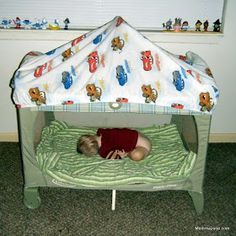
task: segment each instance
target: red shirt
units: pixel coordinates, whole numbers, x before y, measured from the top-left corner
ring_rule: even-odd
[[[129,152],[133,150],[136,146],[137,141],[138,137],[138,133],[136,130],[132,130],[127,128],[111,128],[101,129],[101,128],[97,130],[97,134],[98,136],[102,136],[101,139],[101,146],[99,150],[99,154],[103,157],[106,158],[106,157],[110,151],[120,150],[124,150],[125,152]]]

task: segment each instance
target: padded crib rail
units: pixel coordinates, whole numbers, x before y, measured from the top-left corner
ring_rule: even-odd
[[[202,112],[183,109],[176,104],[176,106],[170,107],[163,106],[159,106],[155,104],[128,103],[122,102],[96,102],[92,103],[69,104],[61,105],[53,105],[41,106],[26,108],[22,108],[24,109],[28,109],[31,111],[41,111],[64,112],[104,112],[108,113],[115,112],[128,113],[151,114],[164,114],[168,115],[172,114],[181,115],[191,115],[208,116],[211,114]]]

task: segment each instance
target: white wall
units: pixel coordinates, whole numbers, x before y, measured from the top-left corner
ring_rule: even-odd
[[[72,0],[63,1],[53,0],[42,0],[38,1],[26,0],[12,0],[8,1],[4,0],[0,0],[0,17],[8,19],[14,19],[17,15],[21,20],[28,19],[35,23],[36,19],[40,20],[44,17],[50,23],[54,22],[55,17],[61,24],[68,16],[70,20],[69,28],[74,28],[97,27],[109,21],[117,15],[121,16],[129,22],[133,27],[143,28],[162,29],[162,23],[167,21],[170,17],[174,22],[174,18],[179,17],[183,19],[187,19],[190,27],[193,28],[198,18],[203,22],[207,19],[209,23],[209,28],[211,28],[213,22],[217,19],[221,19],[224,0],[180,0],[128,0],[130,1],[124,0],[115,1],[107,0]],[[138,17],[144,15],[146,17]]]
[[[205,59],[211,68],[215,77],[218,86],[220,90],[220,98],[213,115],[211,130],[212,135],[223,134],[222,138],[227,135],[236,141],[236,105],[235,100],[236,78],[235,74],[236,65],[236,61],[235,57],[236,53],[235,45],[236,39],[235,27],[236,19],[236,1],[232,0],[228,0],[226,6],[226,10],[224,30],[224,36],[207,36],[201,35],[197,36],[187,35],[177,35],[159,34],[155,35],[147,33],[147,37],[155,41],[164,48],[176,54],[182,54],[190,50],[195,52]],[[17,131],[17,124],[15,107],[14,107],[10,98],[11,90],[9,86],[10,79],[22,58],[28,51],[35,50],[45,52],[62,44],[78,36],[78,32],[27,32],[15,33],[15,30],[9,32],[0,30],[0,76],[1,80],[0,91],[0,140],[2,135],[14,135]],[[42,40],[31,40],[38,37]]]

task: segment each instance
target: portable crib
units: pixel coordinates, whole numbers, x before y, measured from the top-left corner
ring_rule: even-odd
[[[160,182],[160,180],[155,183],[143,184],[139,182],[136,184],[129,184],[109,186],[100,186],[88,187],[85,185],[77,185],[60,181],[45,173],[39,166],[39,164],[36,159],[36,149],[37,145],[40,141],[40,137],[42,129],[55,119],[54,115],[55,111],[33,111],[29,108],[23,108],[18,111],[19,117],[21,148],[24,170],[24,202],[27,207],[32,208],[36,208],[41,204],[38,188],[46,186],[51,187],[63,187],[83,189],[87,188],[92,189],[122,190],[135,191],[149,191],[172,190],[187,190],[193,200],[194,205],[198,214],[202,213],[204,199],[202,186],[203,184],[205,164],[211,115],[189,115],[173,114],[170,122],[176,125],[187,150],[190,150],[196,153],[196,159],[193,167],[188,177],[184,177],[172,180],[164,179]],[[115,122],[118,125],[121,116],[130,116],[127,120],[134,125],[133,120],[137,120],[139,115],[137,113],[133,113],[113,112],[112,114],[112,109],[107,104],[107,109],[111,112],[105,114],[106,119],[101,122],[104,123],[114,125]],[[156,112],[153,117],[150,113],[148,116],[154,120],[160,118],[164,113]],[[83,113],[84,118],[90,115],[90,113]],[[81,113],[77,113],[76,116],[79,120]],[[102,114],[94,113],[94,115],[104,115],[104,113]],[[113,210],[114,208],[114,200],[113,202]],[[75,114],[70,112],[70,114],[75,115]]]
[[[203,210],[203,181],[211,117],[211,110],[216,103],[218,92],[214,80],[205,73],[206,65],[194,63],[190,65],[153,44],[138,33],[121,18],[117,17],[112,21],[92,32],[45,54],[30,53],[16,72],[12,83],[13,91],[13,99],[18,109],[19,130],[24,172],[24,204],[30,208],[37,208],[41,202],[38,189],[45,186],[52,187],[62,187],[80,189],[99,189],[112,190],[112,209],[115,210],[115,202],[116,190],[139,191],[186,190],[192,198],[196,210],[199,215]],[[96,127],[129,127],[138,129],[150,136],[153,146],[150,156],[139,162],[133,162],[127,158],[120,160],[107,160],[97,157],[93,160],[86,158],[76,153],[76,140],[82,132],[94,132]],[[133,35],[135,40],[138,36],[145,43],[141,47],[159,50],[155,55],[155,59],[148,53],[152,51],[145,51],[146,55],[142,55],[143,71],[136,71],[134,67],[136,60],[132,62],[130,58],[121,60],[124,42],[129,43],[127,35]],[[108,68],[105,65],[110,54],[103,53],[101,64],[98,70],[108,69],[107,73],[116,78],[113,91],[105,79],[101,81],[96,81],[96,54],[93,50],[98,48],[98,44],[102,44],[101,50],[108,50],[105,41],[112,44],[112,49],[116,54],[119,66],[110,63]],[[127,76],[133,79],[137,77],[145,78],[148,74],[152,89],[151,97],[145,96],[144,91],[128,88]],[[82,93],[71,89],[75,85],[79,87],[81,83],[77,84],[78,71],[84,71],[87,63],[89,64],[89,72],[84,72],[83,77],[89,75],[82,87]],[[91,95],[86,86],[92,82],[103,88],[102,95],[100,90],[96,90],[96,94]],[[53,80],[59,75],[59,83],[54,92],[50,90],[53,85],[44,83]],[[208,104],[203,104],[199,99],[199,91],[209,95]],[[114,38],[120,40],[121,44],[114,46]],[[162,75],[157,82],[153,82],[158,73]],[[88,60],[80,55],[80,51],[88,55]],[[190,92],[184,93],[184,83]],[[163,60],[167,60],[169,67],[165,67]],[[167,90],[167,94],[161,92],[163,87]],[[124,31],[117,34],[117,27]],[[124,35],[124,40],[120,39],[118,35]],[[133,48],[131,52],[133,58],[135,53]],[[136,73],[136,77],[131,77],[132,73]],[[113,56],[109,58],[114,64]],[[39,95],[37,99],[31,95]],[[76,65],[71,62],[79,61]],[[168,79],[172,74],[174,78]],[[87,43],[91,41],[93,46]],[[40,93],[36,94],[37,89]],[[156,66],[154,71],[154,62]]]

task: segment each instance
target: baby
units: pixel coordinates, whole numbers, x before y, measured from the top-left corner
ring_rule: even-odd
[[[140,133],[138,131],[126,128],[99,128],[96,134],[92,135],[82,135],[79,139],[77,145],[77,151],[86,155],[91,156],[97,154],[97,153],[104,158],[109,159],[120,159],[126,156],[130,157],[133,161],[139,161],[149,154],[151,149],[151,144],[148,138],[144,136]]]

